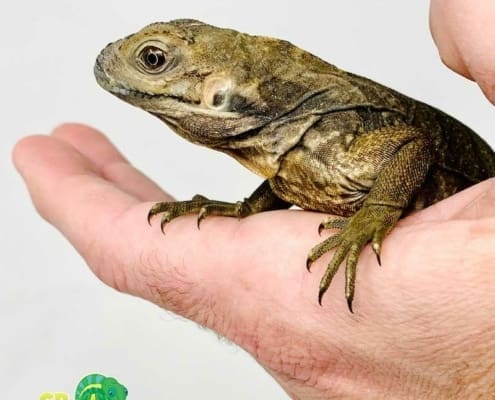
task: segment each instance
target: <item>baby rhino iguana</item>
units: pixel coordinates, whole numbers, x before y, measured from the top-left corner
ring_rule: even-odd
[[[136,33],[108,45],[97,58],[94,70],[99,84],[114,95],[153,114],[187,140],[229,154],[265,180],[248,199],[235,203],[210,200],[198,194],[189,201],[156,203],[150,211],[147,219],[162,212],[162,227],[171,220],[184,214],[198,213],[198,223],[209,214],[242,218],[266,210],[285,209],[293,205],[334,215],[324,220],[318,229],[338,229],[339,233],[325,240],[310,251],[306,267],[332,249],[336,250],[320,283],[319,303],[342,262],[346,259],[345,294],[351,313],[358,257],[364,246],[370,242],[380,264],[380,251],[384,238],[401,217],[414,210],[421,209],[495,174],[495,156],[489,146],[469,128],[442,112],[365,78],[346,72],[283,40],[240,33],[234,30],[218,28],[195,20],[176,20],[166,23],[154,23]]]

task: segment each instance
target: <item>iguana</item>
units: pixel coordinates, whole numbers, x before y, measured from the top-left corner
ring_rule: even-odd
[[[380,264],[380,252],[383,240],[401,217],[439,201],[469,186],[495,175],[495,156],[488,144],[469,128],[441,111],[368,79],[342,70],[284,40],[241,33],[234,30],[220,28],[195,20],[184,19],[161,23],[154,23],[133,34],[108,45],[98,56],[94,69],[97,80],[102,87],[123,100],[154,115],[187,140],[228,154],[265,179],[249,198],[236,203],[210,200],[198,194],[189,201],[156,203],[149,212],[148,219],[162,213],[161,226],[184,214],[198,213],[198,225],[208,214],[241,218],[266,210],[285,209],[295,205],[302,208],[333,214],[320,224],[319,229],[336,229],[340,231],[310,250],[307,262],[308,271],[313,262],[331,249],[335,252],[321,280],[318,298],[319,303],[341,263],[346,260],[345,279],[345,295],[351,313],[354,294],[357,262],[363,247],[370,242]]]

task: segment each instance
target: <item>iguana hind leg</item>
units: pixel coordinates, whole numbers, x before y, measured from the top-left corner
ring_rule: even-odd
[[[362,207],[354,215],[347,219],[341,218],[331,218],[323,221],[318,230],[333,228],[341,229],[338,233],[314,247],[308,255],[307,264],[308,271],[312,263],[330,250],[336,250],[320,282],[318,299],[320,303],[332,280],[342,262],[346,261],[345,286],[345,295],[349,309],[352,313],[352,303],[354,296],[357,262],[363,248],[370,242],[379,262],[382,243],[385,237],[395,225],[419,188],[424,184],[425,178],[432,162],[431,141],[419,132],[415,137],[412,132],[411,137],[398,148],[394,155],[379,173]]]
[[[196,195],[190,201],[166,202],[160,202],[153,205],[148,214],[148,222],[150,223],[153,216],[158,214],[162,214],[161,223],[162,232],[167,223],[176,218],[183,215],[197,213],[198,215],[197,223],[199,228],[201,221],[209,215],[225,216],[241,218],[264,211],[289,208],[292,205],[282,200],[274,194],[269,185],[268,181],[264,181],[255,191],[250,197],[238,202],[234,203],[212,200],[200,195]]]

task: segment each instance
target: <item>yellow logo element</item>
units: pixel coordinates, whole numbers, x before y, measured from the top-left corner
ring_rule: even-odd
[[[69,396],[67,393],[61,392],[56,392],[52,393],[50,392],[46,392],[41,394],[39,400],[69,400]]]

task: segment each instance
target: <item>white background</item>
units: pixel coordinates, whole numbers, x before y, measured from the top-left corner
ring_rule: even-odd
[[[1,3],[0,8],[0,200],[2,216],[0,222],[0,380],[3,398],[37,399],[42,391],[66,391],[72,394],[78,381],[84,374],[98,371],[115,376],[129,388],[129,399],[283,399],[288,398],[269,376],[243,351],[190,322],[181,319],[147,302],[118,293],[106,287],[93,276],[75,251],[61,235],[36,214],[20,179],[11,165],[10,152],[15,142],[26,134],[48,132],[61,121],[81,121],[102,129],[135,165],[157,181],[178,198],[185,199],[196,193],[227,200],[241,199],[256,187],[259,179],[224,155],[189,144],[174,134],[156,119],[112,97],[98,87],[92,75],[93,62],[98,52],[105,44],[155,21],[189,17],[247,32],[284,38],[345,69],[367,76],[441,108],[468,124],[495,145],[495,112],[475,85],[447,70],[439,60],[428,30],[428,4],[426,0],[404,1],[225,1],[215,0],[149,1],[19,0]]]

